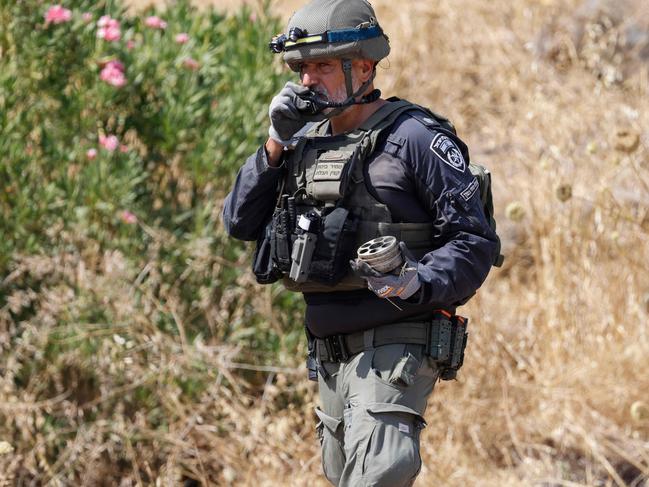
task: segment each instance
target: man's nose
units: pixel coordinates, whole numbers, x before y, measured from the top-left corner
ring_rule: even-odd
[[[302,85],[306,87],[310,87],[316,84],[316,80],[312,73],[307,71],[303,71],[301,75],[301,81]]]

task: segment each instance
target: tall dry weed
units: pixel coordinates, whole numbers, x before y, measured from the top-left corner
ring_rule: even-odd
[[[425,466],[417,485],[641,485],[649,475],[649,422],[647,415],[649,376],[648,303],[649,155],[649,88],[646,58],[617,56],[604,41],[600,53],[591,42],[566,37],[559,26],[570,26],[608,38],[620,39],[624,29],[643,27],[643,18],[632,15],[642,6],[639,1],[615,5],[624,23],[607,22],[596,2],[466,2],[373,2],[391,39],[393,52],[379,71],[378,84],[387,95],[397,95],[428,106],[452,119],[471,148],[474,159],[487,165],[493,172],[498,219],[507,259],[504,267],[493,272],[485,286],[463,311],[472,319],[469,355],[458,384],[441,383],[432,398],[427,416],[429,426],[423,440]],[[555,58],[537,48],[542,41],[561,46],[566,56]],[[606,77],[606,65],[617,69],[615,76]]]
[[[647,65],[641,66],[632,77],[612,85],[577,55],[572,65],[559,65],[535,52],[534,44],[558,18],[569,19],[580,6],[578,2],[438,2],[434,7],[419,2],[392,14],[386,4],[382,17],[399,23],[387,27],[395,46],[407,46],[391,57],[391,66],[382,77],[390,89],[450,116],[471,146],[474,159],[485,163],[493,172],[500,228],[508,258],[503,268],[493,272],[481,292],[464,310],[474,320],[470,354],[459,384],[443,384],[432,398],[426,447],[428,468],[420,484],[529,485],[536,484],[637,485],[649,476],[648,421],[630,413],[633,403],[647,401],[649,343],[647,339],[647,240],[649,203]],[[517,211],[505,217],[503,210],[513,204]]]

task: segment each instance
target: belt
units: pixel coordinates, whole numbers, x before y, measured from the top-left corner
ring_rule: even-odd
[[[333,335],[325,338],[315,338],[315,352],[317,359],[321,362],[345,362],[352,356],[364,350],[384,345],[397,343],[404,344],[417,344],[426,346],[428,344],[429,332],[431,321],[426,322],[406,322],[384,325],[373,328],[369,333],[364,331],[348,334]],[[372,337],[373,330],[373,339],[366,344],[366,337]]]

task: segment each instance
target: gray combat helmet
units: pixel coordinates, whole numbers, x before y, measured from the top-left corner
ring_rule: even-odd
[[[390,48],[388,38],[379,26],[374,10],[367,0],[313,0],[294,13],[288,23],[283,49],[285,62],[294,69],[296,62],[320,57],[357,58],[371,59],[378,62],[389,54]]]
[[[370,79],[366,82],[354,93],[352,89],[351,59],[356,58],[369,59],[378,62],[389,54],[390,50],[389,40],[379,25],[373,8],[367,0],[313,0],[294,13],[289,21],[286,34],[281,34],[273,38],[269,44],[271,50],[276,53],[284,53],[283,58],[292,70],[299,72],[300,61],[326,57],[341,58],[348,100],[342,105],[356,104],[355,97],[363,93],[371,83],[375,74],[375,69]],[[381,94],[376,90],[374,100]],[[329,113],[329,116],[339,112]]]

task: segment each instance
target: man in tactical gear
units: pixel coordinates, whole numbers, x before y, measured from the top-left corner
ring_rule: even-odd
[[[253,268],[259,282],[268,284],[281,278],[288,289],[302,292],[306,303],[306,326],[309,339],[309,376],[318,381],[322,408],[316,409],[324,472],[332,484],[342,486],[411,486],[420,470],[419,437],[428,398],[438,378],[451,379],[461,364],[466,338],[466,321],[454,311],[475,293],[498,258],[499,241],[485,214],[480,185],[469,168],[468,150],[449,122],[426,109],[397,98],[383,99],[373,85],[377,63],[389,54],[390,46],[367,0],[314,0],[292,15],[285,34],[273,38],[270,45],[300,77],[300,84],[289,82],[271,102],[269,138],[243,165],[222,211],[227,232],[237,239],[258,241]],[[388,236],[398,242],[401,262],[395,271],[381,272],[355,256],[359,246],[370,239]]]

